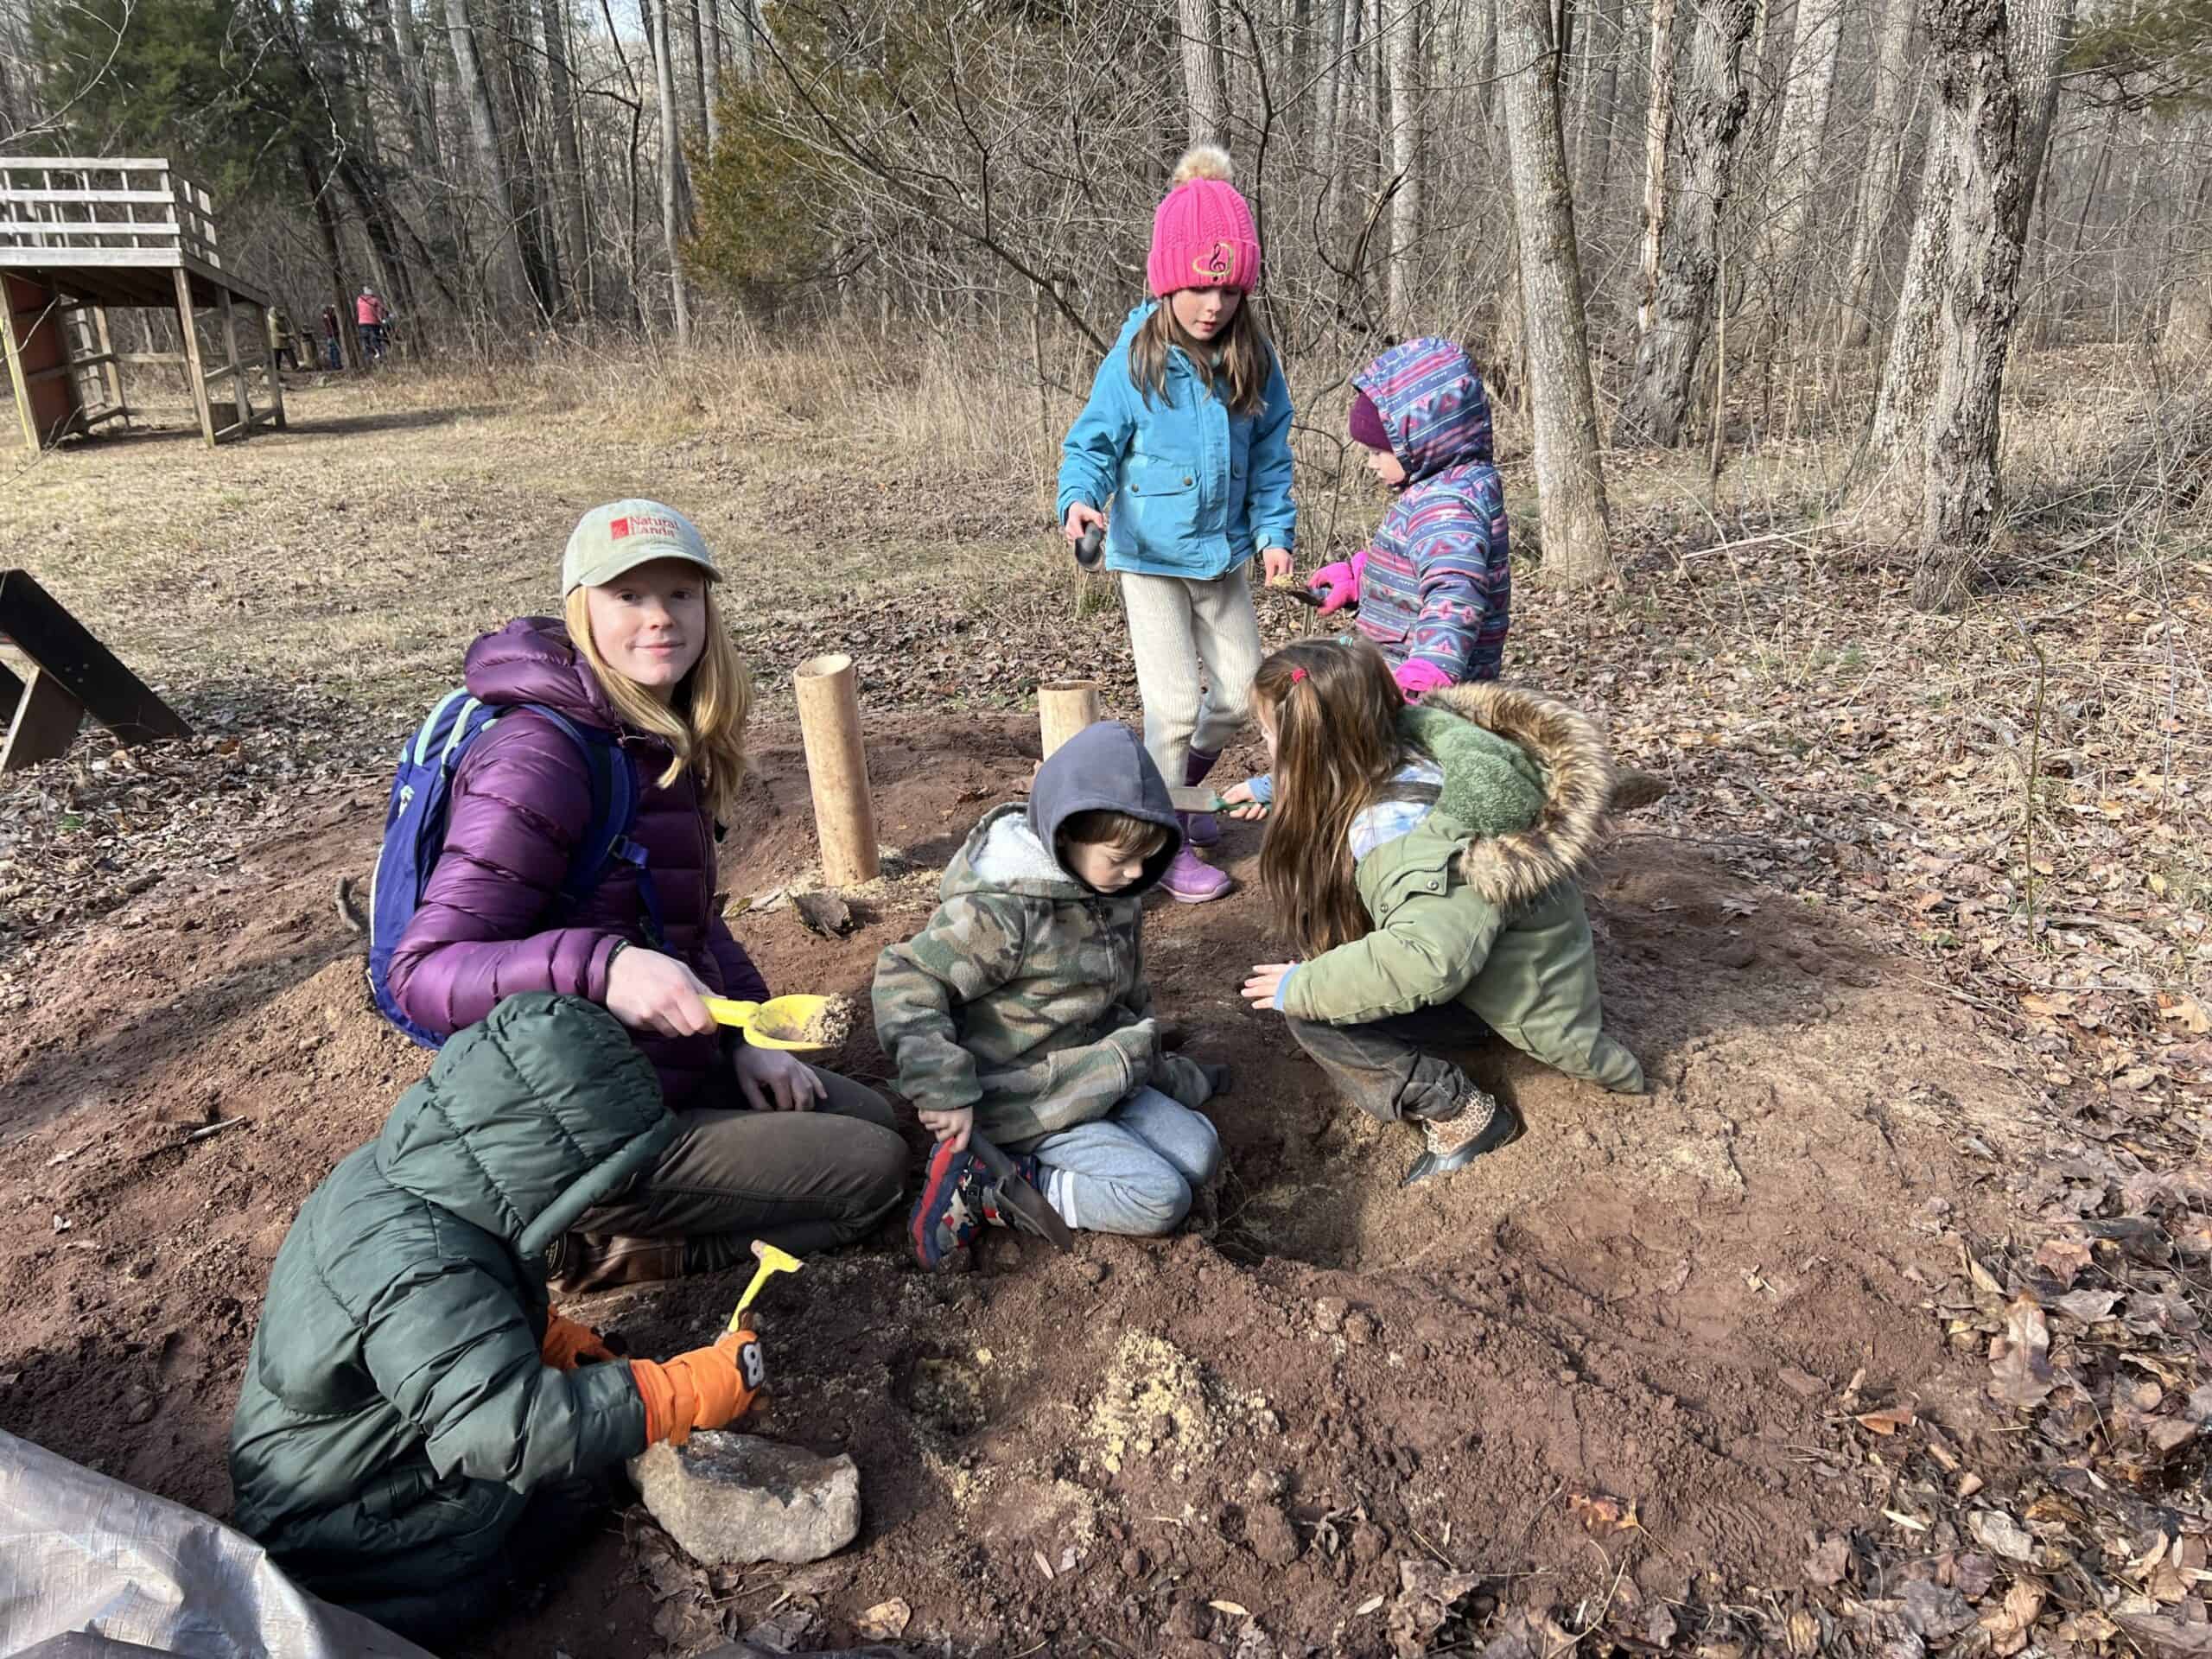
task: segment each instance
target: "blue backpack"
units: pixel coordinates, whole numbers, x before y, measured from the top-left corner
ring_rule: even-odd
[[[369,902],[367,975],[377,1007],[391,1024],[422,1046],[438,1049],[446,1039],[412,1022],[399,1007],[390,984],[391,960],[402,934],[416,911],[443,846],[453,778],[474,741],[504,715],[525,709],[553,725],[575,746],[591,774],[592,812],[561,887],[559,910],[572,913],[594,892],[610,863],[618,860],[636,867],[649,938],[658,945],[663,938],[660,912],[642,847],[630,838],[639,793],[632,771],[614,735],[601,728],[580,726],[551,708],[532,703],[491,706],[457,689],[442,700],[403,747],[394,779]]]

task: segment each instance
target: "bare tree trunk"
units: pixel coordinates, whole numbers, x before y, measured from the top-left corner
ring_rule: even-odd
[[[710,152],[720,142],[719,100],[721,82],[725,73],[728,54],[721,0],[700,0],[705,7],[708,34],[709,96],[707,102],[707,135]]]
[[[438,158],[435,131],[423,95],[423,71],[415,31],[411,0],[383,0],[371,10],[378,15],[381,42],[385,47],[407,134],[410,162],[417,172],[435,171]]]
[[[1176,0],[1185,98],[1190,116],[1188,134],[1190,144],[1227,145],[1230,135],[1230,110],[1226,62],[1221,37],[1219,0]]]
[[[1899,518],[1919,502],[1919,471],[1928,411],[1936,383],[1936,314],[1948,278],[1956,157],[1949,113],[1940,103],[1931,114],[1920,200],[1899,290],[1885,367],[1865,447],[1853,468],[1853,489],[1891,496]]]
[[[1844,19],[1843,0],[1799,0],[1775,155],[1770,173],[1770,214],[1756,257],[1769,289],[1777,290],[1798,273],[1823,162],[1827,120],[1840,56]]]
[[[2019,147],[2026,188],[2014,207],[2016,238],[2024,242],[2044,175],[2060,86],[2060,71],[2076,35],[2078,0],[2006,0],[2007,61],[2021,101]]]
[[[1357,102],[1358,66],[1366,0],[1342,0],[1338,30],[1341,43],[1332,102],[1333,105],[1325,205],[1325,226],[1329,233],[1338,232],[1343,226],[1347,185],[1349,137]],[[1187,75],[1189,47],[1186,41],[1185,62]]]
[[[1535,469],[1540,500],[1542,566],[1548,578],[1567,586],[1587,585],[1609,576],[1615,568],[1609,543],[1604,480],[1580,286],[1571,194],[1559,117],[1558,55],[1552,43],[1548,0],[1498,0],[1497,35],[1512,185],[1520,246]]]
[[[660,183],[664,237],[669,262],[677,346],[679,352],[688,352],[690,335],[690,311],[681,257],[678,166],[681,135],[677,107],[669,15],[673,0],[661,0],[653,7],[654,43],[660,119]]]
[[[1615,442],[1648,442],[1670,447],[1686,441],[1698,362],[1705,343],[1719,263],[1722,219],[1728,195],[1733,149],[1750,102],[1743,56],[1753,28],[1758,0],[1689,0],[1692,22],[1688,92],[1678,100],[1676,125],[1679,175],[1666,222],[1657,281],[1650,302],[1650,321],[1638,344],[1632,382]]]
[[[1920,200],[1895,312],[1884,373],[1866,437],[1846,486],[1880,533],[1916,525],[1923,516],[1925,442],[1941,365],[1936,327],[1953,271],[1960,157],[1969,137],[1956,131],[1955,107],[1939,98],[1931,113]],[[2006,22],[2023,19],[2020,29],[2005,29],[2007,60],[2021,104],[2018,145],[2028,200],[2012,198],[2010,234],[2024,245],[2037,178],[2042,171],[2056,92],[2056,71],[2072,39],[2075,0],[2009,0]],[[1922,0],[1923,20],[1932,6],[1955,3],[1956,0]]]
[[[1588,92],[1589,112],[1577,150],[1575,175],[1583,187],[1583,200],[1594,213],[1602,214],[1613,147],[1613,130],[1618,118],[1618,88],[1622,42],[1622,0],[1603,0],[1602,29],[1587,31],[1592,50],[1604,50],[1604,68],[1592,77]],[[1591,177],[1588,152],[1595,145],[1595,178]]]
[[[1944,297],[1938,384],[1926,434],[1926,499],[1912,601],[1922,609],[1955,609],[1993,544],[2002,501],[1997,467],[2001,385],[2018,297],[2022,248],[2020,203],[2031,188],[2023,151],[2024,103],[2008,58],[2005,0],[1924,0],[1932,68],[1955,149],[1951,272]]]
[[[1303,170],[1309,175],[1333,179],[1328,159],[1335,153],[1339,93],[1344,74],[1342,61],[1344,24],[1344,7],[1335,0],[1316,0],[1325,10],[1325,27],[1320,29],[1317,47],[1317,66],[1310,91],[1312,111],[1307,121],[1303,149]]]
[[[735,0],[735,15],[730,30],[733,60],[737,75],[748,82],[759,74],[759,60],[756,54],[755,25],[755,0]]]
[[[1390,89],[1393,117],[1391,162],[1396,181],[1391,206],[1391,253],[1389,283],[1390,326],[1402,334],[1412,328],[1420,287],[1417,266],[1421,226],[1421,185],[1426,170],[1421,87],[1423,79],[1423,41],[1420,0],[1409,0],[1405,13],[1398,21],[1389,42]]]
[[[1638,316],[1639,332],[1648,332],[1653,321],[1653,301],[1659,277],[1660,254],[1667,204],[1666,165],[1675,98],[1674,38],[1676,0],[1653,0],[1649,105],[1647,113],[1643,216]]]
[[[569,273],[572,310],[580,316],[591,312],[590,251],[586,231],[575,88],[569,60],[567,0],[543,0],[543,20],[557,164],[554,181],[563,240],[563,262]],[[410,0],[393,0],[402,9]]]
[[[711,86],[708,69],[701,10],[706,0],[690,0],[688,31],[695,99],[699,109],[710,151],[718,134],[718,122],[713,109]]]
[[[482,179],[492,197],[495,219],[493,229],[495,251],[489,271],[495,313],[501,321],[512,321],[529,294],[513,195],[494,109],[465,0],[444,0],[460,91],[468,108],[472,141]]]
[[[1915,0],[1889,0],[1880,31],[1866,169],[1861,178],[1845,292],[1844,344],[1852,349],[1862,349],[1872,337],[1874,273],[1880,257],[1904,173],[1904,150],[1912,124],[1906,103],[1914,82],[1909,56],[1915,21]]]
[[[302,141],[296,141],[295,152],[308,195],[323,247],[326,264],[340,321],[338,340],[340,362],[360,367],[357,332],[348,323],[354,315],[353,293],[346,278],[338,226],[328,201],[326,181],[312,146]]]
[[[2175,366],[2202,366],[2212,359],[2212,257],[2200,256],[2183,265],[2173,289],[2174,296],[2160,339],[2160,354]]]

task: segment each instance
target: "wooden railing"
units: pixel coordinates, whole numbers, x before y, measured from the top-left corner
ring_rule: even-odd
[[[87,264],[101,264],[103,253],[143,256],[111,259],[109,263],[171,263],[180,255],[216,271],[222,269],[210,198],[207,192],[175,174],[162,158],[0,157],[0,252],[16,253],[27,249],[53,251],[55,264],[67,264],[73,254]]]

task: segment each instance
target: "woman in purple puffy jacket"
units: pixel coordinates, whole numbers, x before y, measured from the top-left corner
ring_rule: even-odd
[[[531,990],[578,995],[606,1005],[655,1064],[680,1134],[645,1181],[609,1197],[555,1247],[551,1279],[566,1294],[738,1265],[755,1237],[798,1254],[855,1240],[899,1203],[907,1155],[887,1103],[871,1090],[721,1032],[701,1000],[708,994],[765,1001],[769,990],[714,905],[717,825],[734,803],[742,773],[748,677],[710,597],[717,568],[697,529],[660,503],[632,499],[595,508],[575,529],[563,561],[565,622],[524,617],[474,643],[465,663],[468,691],[488,704],[542,704],[577,724],[612,731],[638,775],[640,794],[631,838],[642,847],[661,917],[656,949],[636,867],[614,860],[588,899],[560,914],[559,890],[593,812],[590,772],[571,738],[525,707],[499,719],[470,747],[454,779],[444,847],[391,964],[391,988],[410,1020],[445,1034],[482,1020],[502,998]]]

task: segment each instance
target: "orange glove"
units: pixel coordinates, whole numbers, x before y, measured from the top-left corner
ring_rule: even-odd
[[[666,1440],[676,1446],[684,1444],[693,1428],[718,1429],[744,1415],[766,1382],[758,1335],[748,1330],[725,1335],[711,1347],[691,1351],[664,1363],[631,1361],[633,1377],[645,1407],[647,1446]]]
[[[550,1314],[540,1351],[545,1365],[564,1371],[573,1370],[581,1363],[589,1361],[613,1361],[617,1357],[595,1331],[556,1313]]]

